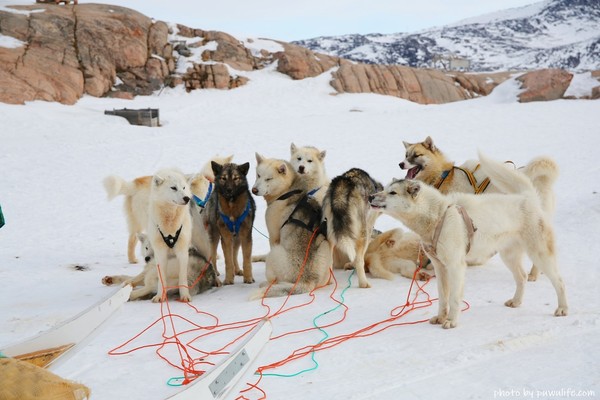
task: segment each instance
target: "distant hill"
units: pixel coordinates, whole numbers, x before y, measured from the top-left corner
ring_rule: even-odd
[[[600,0],[548,0],[527,6],[510,9],[465,20],[446,26],[433,28],[414,33],[378,34],[361,35],[357,34],[327,37],[321,37],[293,42],[312,50],[341,57],[360,62],[375,64],[399,64],[415,67],[430,67],[447,61],[447,57],[454,56],[470,60],[470,71],[527,70],[545,68],[560,68],[579,71],[600,69]]]

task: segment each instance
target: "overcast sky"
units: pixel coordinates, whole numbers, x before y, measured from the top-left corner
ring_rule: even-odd
[[[542,1],[540,0],[303,0],[297,1],[283,0],[85,0],[79,0],[79,4],[93,2],[119,5],[137,10],[150,17],[164,21],[181,23],[193,28],[224,31],[238,37],[259,37],[289,41],[324,36],[351,34],[415,32],[419,30],[453,23],[463,19],[515,7],[520,7]],[[34,0],[0,0],[0,7],[10,4],[33,4]]]
[[[418,30],[452,23],[463,19],[509,8],[518,7],[539,2],[539,0],[303,0],[299,1],[283,0],[172,0],[168,1],[160,0],[96,0],[97,2],[117,4],[133,8],[157,19],[182,23],[191,27],[207,30],[219,30],[238,36],[262,37],[287,41],[323,36],[356,33],[383,33],[414,32]],[[82,5],[87,0],[79,0]]]

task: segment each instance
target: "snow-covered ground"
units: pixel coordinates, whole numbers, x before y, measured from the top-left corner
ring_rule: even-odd
[[[398,276],[393,282],[371,278],[372,289],[360,289],[349,271],[335,270],[338,286],[319,289],[312,304],[272,317],[273,337],[314,326],[313,319],[329,309],[335,310],[316,319],[318,326],[341,319],[344,309],[329,297],[345,301],[346,319],[321,331],[314,329],[269,341],[253,368],[280,361],[302,347],[314,345],[325,338],[336,346],[315,353],[317,368],[292,377],[264,376],[258,385],[270,399],[386,399],[475,398],[524,397],[526,389],[539,398],[562,398],[568,390],[599,392],[600,326],[599,272],[600,187],[597,151],[600,145],[600,102],[578,100],[523,104],[516,103],[517,85],[510,80],[486,98],[436,106],[423,106],[390,97],[371,95],[330,95],[329,74],[297,82],[270,69],[249,73],[249,84],[231,91],[203,90],[187,94],[180,88],[130,101],[85,97],[72,107],[38,101],[22,106],[0,104],[3,131],[0,155],[0,201],[7,223],[0,231],[0,348],[49,328],[88,307],[114,290],[99,283],[106,274],[136,274],[142,267],[126,263],[127,231],[120,198],[107,203],[101,180],[113,172],[127,179],[152,173],[162,167],[175,166],[194,173],[213,155],[235,154],[234,162],[251,162],[250,184],[254,183],[255,151],[269,157],[288,158],[290,143],[327,149],[326,166],[331,178],[353,167],[363,168],[384,183],[403,174],[396,164],[404,158],[403,140],[415,142],[429,135],[456,162],[475,157],[477,148],[498,159],[522,164],[541,153],[554,157],[562,169],[555,188],[557,196],[556,228],[561,272],[567,287],[571,315],[562,319],[551,316],[556,305],[555,292],[545,277],[527,285],[524,305],[514,310],[502,305],[514,292],[513,278],[498,258],[467,271],[465,299],[470,305],[456,329],[445,330],[427,323],[406,326],[401,323],[426,319],[436,312],[437,303],[386,323],[394,309],[405,304],[411,281]],[[158,357],[155,347],[140,349],[126,355],[112,356],[107,353],[135,336],[161,317],[161,306],[147,301],[126,303],[81,350],[54,371],[91,387],[95,399],[138,398],[162,399],[178,391],[166,383],[182,373]],[[221,325],[274,314],[285,299],[269,299],[270,312],[258,302],[246,299],[264,278],[264,263],[254,263],[255,285],[238,283],[195,296],[192,305],[219,318]],[[123,118],[103,115],[104,109],[159,107],[162,128],[131,127]],[[264,220],[265,202],[258,197],[254,253],[269,251]],[[195,346],[211,352],[244,332],[239,330],[211,334],[194,342]],[[182,303],[170,303],[172,311],[201,326],[214,326],[214,320]],[[291,376],[316,366],[310,355],[265,372]],[[160,322],[122,350],[162,343]],[[259,378],[250,372],[241,379],[232,398]],[[366,333],[380,332],[363,338],[337,339],[378,323]],[[399,226],[398,222],[382,216],[376,227],[383,230]],[[180,360],[173,345],[160,352],[176,363]],[[309,295],[294,296],[284,307],[309,301]],[[261,398],[261,391],[255,390],[242,394],[251,399]],[[188,341],[208,331],[196,330],[184,338]],[[435,299],[435,281],[424,288]],[[189,330],[190,324],[178,321],[177,331]],[[539,391],[563,390],[562,396]]]
[[[0,349],[65,321],[114,291],[99,282],[107,274],[137,274],[143,266],[126,263],[127,230],[120,197],[108,203],[101,182],[109,173],[132,179],[172,165],[192,174],[214,155],[233,155],[236,163],[251,162],[250,184],[254,183],[255,151],[267,157],[289,158],[289,144],[312,145],[327,151],[326,168],[331,178],[353,167],[361,167],[383,183],[404,175],[397,165],[404,157],[403,140],[416,143],[430,134],[439,147],[459,163],[475,156],[478,149],[495,158],[522,164],[541,153],[554,157],[562,171],[556,186],[557,208],[555,218],[560,268],[567,290],[571,314],[564,318],[552,317],[557,297],[545,276],[527,286],[522,307],[511,310],[502,304],[514,291],[513,277],[496,256],[486,265],[467,270],[465,300],[469,305],[456,329],[445,330],[427,323],[406,324],[427,319],[436,313],[437,302],[401,316],[398,311],[406,303],[411,281],[398,276],[393,282],[370,278],[372,289],[360,289],[350,271],[335,270],[337,285],[316,290],[313,303],[292,309],[313,299],[306,294],[264,302],[246,300],[264,279],[264,263],[254,263],[255,284],[221,287],[194,297],[192,306],[171,301],[171,312],[188,320],[174,318],[182,342],[211,353],[245,333],[240,322],[270,316],[274,334],[251,369],[238,383],[230,398],[261,399],[263,390],[268,399],[464,399],[593,397],[600,392],[600,306],[598,260],[600,256],[600,165],[596,159],[600,141],[600,102],[579,100],[523,104],[517,103],[518,84],[510,79],[485,98],[442,105],[424,106],[391,97],[372,95],[332,95],[329,73],[299,82],[275,72],[273,66],[265,70],[238,74],[250,77],[248,85],[231,91],[205,90],[186,93],[181,87],[131,101],[85,97],[72,107],[38,101],[22,106],[0,104],[3,133],[0,142],[0,203],[7,222],[0,232]],[[126,303],[80,350],[53,371],[61,376],[82,382],[92,389],[93,399],[162,399],[182,389],[167,384],[171,378],[181,376],[181,371],[161,359],[156,351],[177,365],[181,359],[173,344],[159,351],[156,345],[163,343],[163,321],[169,334],[171,320],[160,318],[168,310],[148,301]],[[161,128],[132,127],[122,118],[104,115],[104,109],[159,107]],[[324,342],[322,350],[264,372],[257,389],[239,392],[260,379],[253,370],[285,359],[295,351]],[[265,202],[258,197],[254,254],[268,252],[264,218]],[[582,95],[597,83],[586,74],[576,76],[567,94]],[[240,39],[255,49],[278,47],[273,41]],[[376,228],[383,230],[401,226],[386,216],[379,219]],[[432,299],[438,296],[434,280],[424,287]],[[0,47],[21,45],[0,34]],[[189,354],[198,359],[203,355],[188,346]],[[108,355],[117,347],[124,355]],[[205,361],[218,361],[220,356],[209,356]],[[158,16],[147,9],[137,8],[148,15]],[[133,0],[119,3],[135,7]],[[416,301],[428,298],[422,292]]]

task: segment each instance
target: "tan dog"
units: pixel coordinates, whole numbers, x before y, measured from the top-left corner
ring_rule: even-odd
[[[418,235],[412,232],[405,232],[400,228],[396,228],[384,232],[374,237],[371,241],[367,249],[365,256],[365,270],[370,273],[373,277],[394,280],[394,274],[398,273],[404,277],[412,279],[417,268],[419,260],[420,245],[421,241]],[[417,275],[415,279],[422,280],[428,280],[432,276],[422,269]],[[424,252],[421,256],[421,263],[424,265],[429,262]]]
[[[431,137],[427,137],[423,142],[410,144],[412,143],[403,142],[406,149],[406,159],[399,164],[401,169],[407,169],[406,178],[419,180],[437,188],[443,193],[459,192],[480,194],[485,193],[497,193],[501,192],[495,184],[489,180],[485,173],[479,167],[477,160],[469,160],[457,168],[435,145]],[[558,167],[554,161],[547,157],[538,157],[525,166],[518,170],[530,178],[540,197],[542,208],[549,216],[553,215],[555,199],[553,186],[558,176]],[[531,282],[536,280],[539,274],[538,269],[533,265],[528,278]],[[513,163],[507,164],[507,168],[514,168]]]
[[[438,315],[431,319],[430,323],[441,324],[443,328],[454,328],[457,324],[463,298],[465,272],[468,263],[481,263],[487,261],[497,252],[512,273],[516,283],[516,289],[514,297],[504,303],[509,307],[518,307],[522,301],[527,276],[521,265],[522,254],[527,254],[552,282],[558,299],[558,306],[554,312],[554,316],[565,316],[568,312],[565,288],[558,271],[553,228],[547,214],[542,208],[537,192],[530,179],[523,174],[480,155],[481,167],[494,183],[504,194],[491,194],[484,196],[461,193],[442,194],[434,188],[416,180],[394,180],[384,190],[370,197],[371,206],[399,220],[420,236],[427,254],[434,266],[438,285],[439,305]]]
[[[136,245],[138,241],[138,235],[144,232],[148,223],[148,210],[150,191],[152,176],[145,176],[139,177],[129,182],[115,175],[112,175],[105,178],[103,182],[109,201],[118,195],[125,196],[124,208],[129,232],[127,248],[128,261],[133,264],[138,262],[135,252]],[[202,169],[200,173],[187,176],[192,188],[192,193],[200,198],[204,198],[210,182],[215,179],[209,161]],[[230,162],[233,156],[226,157],[215,157],[210,161],[225,162]],[[200,245],[196,245],[199,251],[204,252],[207,247]]]
[[[291,164],[284,160],[268,159],[256,154],[257,165],[256,170],[256,180],[252,190],[253,195],[264,197],[267,203],[265,216],[270,242],[270,251],[266,257],[266,274],[267,282],[262,284],[260,289],[251,295],[251,299],[257,299],[266,296],[271,297],[310,292],[317,287],[327,284],[329,279],[329,269],[331,265],[331,250],[324,231],[320,231],[321,217],[321,208],[319,202],[313,197],[308,196],[306,182],[301,175],[296,173]]]

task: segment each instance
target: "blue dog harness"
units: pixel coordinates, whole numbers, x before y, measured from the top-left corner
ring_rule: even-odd
[[[251,207],[251,201],[252,200],[248,199],[247,205],[244,211],[238,218],[234,220],[225,214],[219,211],[220,216],[230,232],[235,236],[238,234],[242,224],[245,219],[248,215],[250,211]]]
[[[312,197],[314,197],[315,193],[319,191],[321,187],[316,187],[318,188],[313,189],[307,193],[307,196]]]
[[[204,209],[209,199],[213,189],[213,183],[209,181],[209,185],[207,193],[204,199],[201,199],[194,194],[192,195],[193,199],[198,206],[203,209]]]

